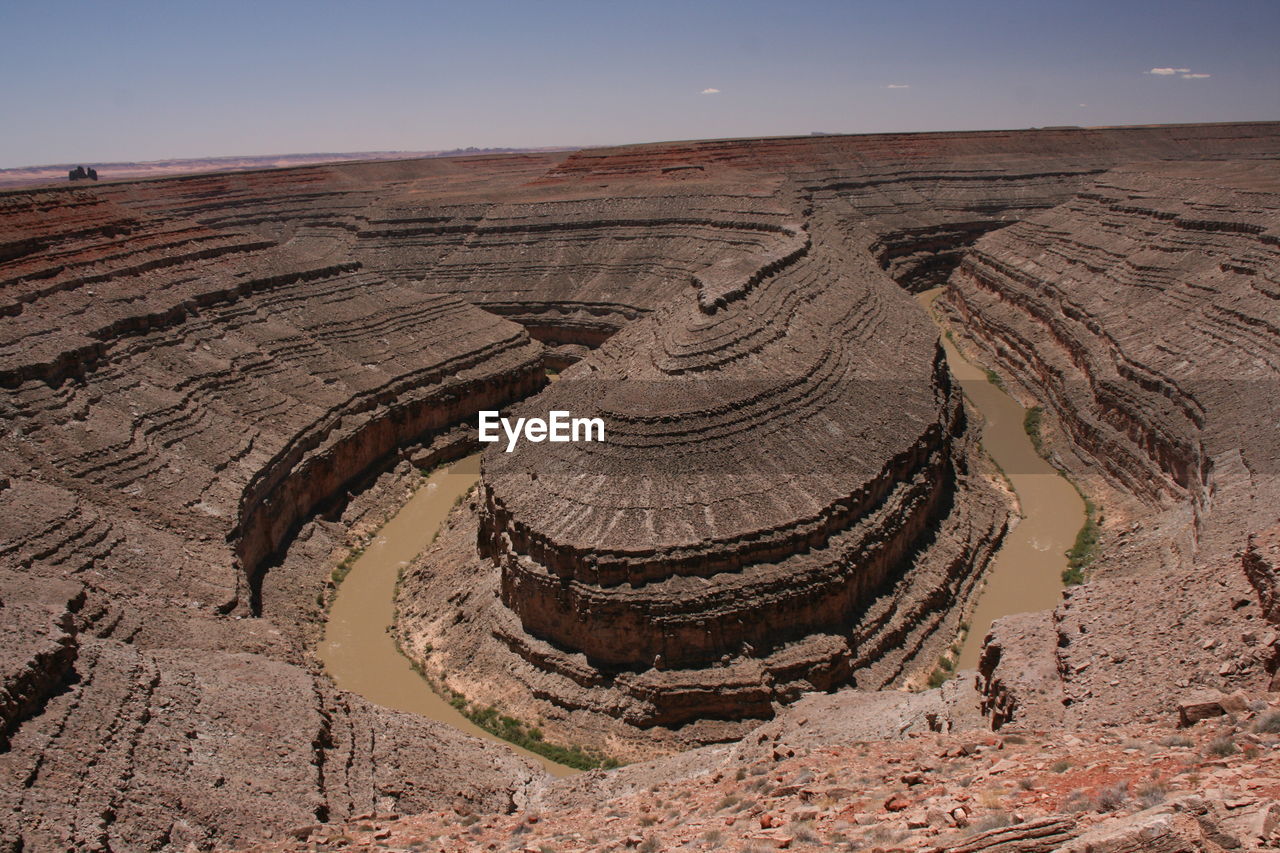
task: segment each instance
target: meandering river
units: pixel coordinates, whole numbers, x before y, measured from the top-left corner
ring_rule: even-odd
[[[354,563],[334,598],[319,655],[336,684],[380,705],[447,723],[464,732],[499,742],[536,761],[558,776],[576,772],[502,740],[474,724],[431,689],[399,651],[390,632],[394,617],[394,594],[399,572],[430,544],[453,506],[478,481],[481,456],[477,454],[435,471],[418,491],[382,529]],[[957,668],[973,668],[991,622],[1003,615],[1055,607],[1062,589],[1061,573],[1066,566],[1065,552],[1072,544],[1086,516],[1083,502],[1075,488],[1037,454],[1023,427],[1025,410],[943,337],[949,366],[971,404],[986,418],[982,444],[1006,474],[1018,496],[1024,516],[998,552],[970,620],[970,627]],[[919,300],[932,317],[931,303],[942,290],[936,289],[920,295]]]
[[[479,480],[480,454],[476,454],[435,470],[424,484],[371,541],[340,584],[330,610],[325,636],[317,652],[338,687],[354,692],[383,707],[412,713],[448,724],[466,733],[498,742],[543,765],[554,775],[567,775],[575,771],[502,740],[474,724],[432,689],[400,652],[390,631],[394,620],[394,594],[400,570],[430,545],[455,503]]]
[[[985,371],[967,359],[944,334],[942,341],[951,373],[957,378],[969,402],[986,418],[982,439],[983,446],[1008,477],[1018,497],[1023,518],[1009,534],[995,558],[971,618],[970,627],[956,668],[976,668],[981,645],[993,620],[1005,615],[1052,608],[1059,602],[1063,586],[1061,575],[1067,564],[1065,555],[1085,521],[1085,506],[1076,488],[1038,454],[1024,428],[1025,409],[1004,391],[988,380]],[[937,322],[931,304],[942,291],[941,287],[920,294],[917,299]]]

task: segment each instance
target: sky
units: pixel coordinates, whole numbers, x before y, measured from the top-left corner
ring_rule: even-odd
[[[846,2],[725,0],[560,2],[556,0],[325,2],[321,0],[115,1],[0,0],[0,167],[262,154],[599,145],[679,139],[845,133],[1280,119],[1280,0],[1106,0],[981,0]]]

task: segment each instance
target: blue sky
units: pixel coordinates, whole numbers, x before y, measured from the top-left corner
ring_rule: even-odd
[[[865,132],[1280,119],[1280,2],[1110,0],[1052,3],[1017,0],[838,2],[723,1],[567,2],[548,0],[329,3],[261,0],[254,2],[77,2],[0,0],[0,166],[253,154],[610,144],[653,140],[840,132]]]

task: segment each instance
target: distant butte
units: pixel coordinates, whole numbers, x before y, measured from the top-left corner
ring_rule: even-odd
[[[472,451],[477,410],[603,416],[608,442],[489,448],[480,485],[403,577],[396,635],[424,671],[472,701],[541,724],[546,738],[633,759],[740,739],[752,762],[793,759],[781,749],[944,732],[1093,731],[1110,724],[1172,725],[1189,690],[1262,696],[1277,685],[1276,507],[1280,505],[1280,122],[1116,128],[726,140],[301,167],[0,192],[0,850],[213,848],[396,812],[489,815],[533,808],[651,773],[675,780],[724,764],[726,752],[674,755],[617,776],[555,782],[516,754],[434,722],[382,709],[333,686],[314,659],[332,567],[399,502],[422,468]],[[1106,512],[1088,585],[1071,589],[1057,609],[997,621],[976,673],[932,691],[904,693],[950,644],[1013,515],[998,472],[981,450],[981,429],[941,358],[936,331],[909,295],[945,283],[939,304],[961,346],[998,369],[1017,397],[1044,407],[1044,437],[1055,459]]]

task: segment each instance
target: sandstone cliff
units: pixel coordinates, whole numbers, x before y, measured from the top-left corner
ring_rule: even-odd
[[[1055,612],[996,634],[985,699],[1004,724],[1059,718],[1067,726],[1169,714],[1185,687],[1263,687],[1274,672],[1274,567],[1263,531],[1274,525],[1275,377],[1275,124],[701,142],[576,152],[324,166],[0,194],[0,624],[5,652],[0,697],[0,837],[10,849],[185,849],[387,808],[512,809],[537,785],[537,772],[498,748],[372,707],[329,686],[308,651],[343,528],[367,483],[408,456],[428,463],[468,445],[456,425],[539,392],[546,367],[579,363],[535,404],[603,407],[619,443],[593,452],[495,454],[474,504],[461,506],[424,575],[406,584],[404,639],[420,653],[438,635],[481,664],[460,686],[492,701],[514,701],[642,750],[736,737],[812,688],[891,685],[948,644],[1006,515],[958,395],[938,361],[933,333],[903,293],[947,278],[953,315],[1025,395],[1051,408],[1049,446],[1107,509],[1103,552],[1090,583]],[[978,696],[922,699],[908,727],[975,725]],[[1130,701],[1152,656],[1183,672],[1151,682],[1152,703]],[[465,586],[432,588],[449,570],[465,574]],[[449,605],[430,615],[414,589]]]
[[[1045,439],[1057,458],[1104,510],[1101,547],[1088,572],[1092,582],[1073,593],[1031,633],[1008,624],[996,632],[1018,635],[1023,648],[1040,645],[1043,665],[1018,702],[1078,722],[1119,722],[1141,714],[1170,714],[1176,693],[1194,686],[1264,688],[1275,669],[1273,596],[1252,537],[1275,526],[1280,502],[1280,383],[1280,175],[1273,164],[1232,163],[1139,165],[1108,172],[1070,201],[979,240],[954,273],[945,298],[959,331],[1050,413]]]

